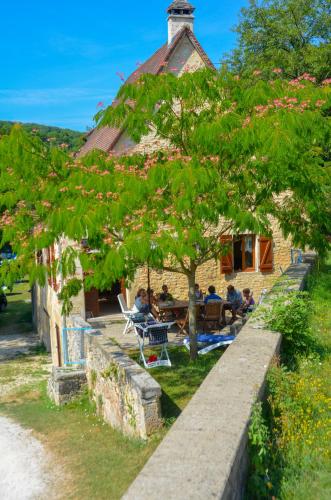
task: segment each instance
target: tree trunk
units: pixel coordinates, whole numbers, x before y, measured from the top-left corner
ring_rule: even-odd
[[[196,270],[194,267],[188,275],[189,295],[189,326],[190,348],[190,356],[191,360],[196,360],[198,355],[197,348],[197,329],[196,308],[195,285],[195,280]]]

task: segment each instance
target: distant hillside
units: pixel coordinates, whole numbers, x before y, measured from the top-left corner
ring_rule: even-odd
[[[62,128],[29,123],[20,123],[27,132],[39,136],[42,141],[51,143],[57,146],[67,145],[69,151],[77,151],[81,147],[84,142],[84,133]],[[0,135],[8,135],[15,122],[5,121],[0,121]]]

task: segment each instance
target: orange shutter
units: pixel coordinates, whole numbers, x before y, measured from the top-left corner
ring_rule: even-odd
[[[233,271],[233,258],[232,245],[233,237],[229,235],[225,236],[221,236],[221,242],[222,246],[225,245],[229,245],[228,253],[227,254],[222,256],[221,259],[221,272],[224,274],[231,274]]]
[[[125,278],[122,278],[120,281],[121,289],[121,293],[125,298],[126,301],[126,289]]]
[[[263,272],[272,271],[273,269],[273,238],[263,237],[260,236],[260,271]]]

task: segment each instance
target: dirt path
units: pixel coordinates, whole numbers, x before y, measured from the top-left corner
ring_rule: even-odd
[[[0,333],[0,362],[10,360],[21,355],[28,354],[31,348],[38,346],[40,343],[40,339],[36,334],[22,333],[16,334],[4,335]]]
[[[49,463],[49,459],[42,445],[37,439],[32,436],[31,431],[23,429],[22,427],[5,417],[0,416],[0,498],[3,500],[24,500],[50,497],[48,491],[49,491],[51,482],[50,475],[48,471]]]

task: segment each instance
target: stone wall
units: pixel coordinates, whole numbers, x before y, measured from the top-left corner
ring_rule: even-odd
[[[84,369],[76,369],[53,367],[52,372],[48,380],[47,389],[47,394],[54,403],[59,406],[66,404],[76,397],[81,392],[87,381],[86,374]]]
[[[85,340],[86,372],[90,394],[96,404],[98,414],[113,427],[117,428],[127,435],[144,439],[162,426],[160,401],[161,389],[159,385],[147,372],[131,359],[115,344],[96,330],[91,330],[86,332],[84,336]],[[81,318],[76,317],[71,319],[72,323],[87,328],[91,326]]]
[[[170,500],[195,500],[216,498],[224,500],[238,500],[244,498],[248,459],[248,431],[252,409],[256,400],[263,397],[267,373],[274,356],[278,354],[281,343],[281,335],[268,330],[261,320],[253,317],[244,326],[233,344],[229,347],[210,373],[124,496],[124,500],[138,500],[166,498]],[[290,266],[282,278],[281,286],[275,286],[266,299],[271,301],[275,294],[302,289],[311,267],[308,263]]]

